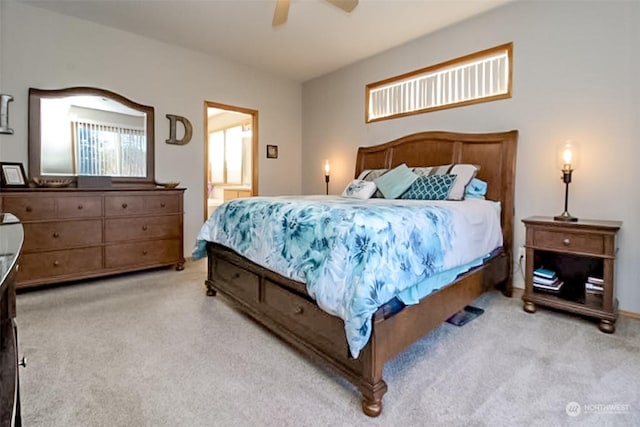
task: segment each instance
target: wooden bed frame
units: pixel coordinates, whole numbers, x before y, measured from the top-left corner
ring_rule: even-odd
[[[454,163],[469,163],[479,165],[478,177],[488,183],[487,199],[501,201],[504,246],[501,251],[486,263],[460,276],[456,281],[423,299],[419,304],[408,306],[387,318],[383,309],[378,309],[373,318],[371,339],[356,360],[350,357],[342,320],[321,310],[308,295],[304,284],[291,280],[255,264],[223,246],[213,243],[207,243],[208,264],[207,295],[213,296],[219,291],[238,308],[310,358],[327,366],[343,376],[361,391],[363,412],[370,416],[378,416],[382,410],[382,398],[388,387],[382,377],[384,363],[392,358],[474,300],[485,291],[498,286],[506,296],[512,296],[512,258],[515,174],[517,131],[499,133],[479,134],[465,134],[446,132],[423,132],[403,137],[381,145],[358,148],[355,176],[365,169],[390,168],[405,162],[410,167],[440,165]]]

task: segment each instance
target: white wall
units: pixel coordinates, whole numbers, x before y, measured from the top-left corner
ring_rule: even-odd
[[[331,193],[338,194],[353,177],[357,147],[381,143],[406,134],[424,130],[449,130],[469,132],[484,132],[517,129],[519,133],[516,187],[516,213],[515,246],[524,245],[524,228],[519,220],[532,215],[555,215],[563,211],[564,189],[555,161],[555,145],[570,138],[581,142],[581,167],[574,174],[570,190],[569,210],[573,215],[583,218],[622,220],[617,261],[617,292],[621,309],[640,313],[640,287],[636,281],[640,273],[636,259],[640,248],[638,169],[635,165],[640,159],[640,25],[640,2],[544,2],[518,1],[303,84],[303,193],[323,193],[322,159],[328,158],[332,161]],[[514,43],[513,98],[506,100],[434,112],[369,124],[364,124],[364,90],[365,84],[438,63],[510,41]],[[516,277],[516,285],[522,286],[522,277]]]
[[[21,161],[27,167],[27,111],[29,87],[53,89],[75,86],[93,86],[117,92],[137,102],[155,107],[155,140],[156,180],[161,181],[178,181],[188,189],[185,194],[185,255],[189,256],[204,216],[204,100],[259,110],[259,194],[300,194],[301,172],[299,166],[301,151],[301,85],[242,66],[129,33],[10,1],[0,0],[0,92],[14,95],[14,101],[10,105],[10,125],[15,131],[14,135],[0,135],[0,161]],[[175,114],[187,117],[193,123],[193,139],[185,146],[168,145],[164,142],[169,136],[169,122],[165,114]],[[266,144],[279,144],[279,159],[265,159]]]

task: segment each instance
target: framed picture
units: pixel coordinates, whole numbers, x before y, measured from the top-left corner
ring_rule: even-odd
[[[267,158],[278,158],[278,146],[276,145],[267,145]]]
[[[0,162],[0,183],[1,187],[9,188],[10,187],[28,187],[28,180],[24,171],[22,163]]]

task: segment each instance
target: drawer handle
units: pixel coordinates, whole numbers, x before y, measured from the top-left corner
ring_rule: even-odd
[[[22,367],[25,368],[27,367],[27,358],[23,356],[22,359],[18,360],[17,365]]]
[[[77,209],[80,210],[84,209],[83,208],[83,205],[78,205]]]
[[[297,306],[294,310],[294,314],[298,315],[303,314],[304,310],[302,306]]]
[[[166,205],[165,202],[161,202],[160,205],[163,209]]]
[[[59,233],[58,232],[54,232],[53,234],[53,238],[57,238],[59,237]]]
[[[147,231],[148,227],[147,225],[143,225],[142,228],[143,231]]]
[[[147,255],[148,253],[148,252],[146,249],[142,251],[143,256],[144,255]]]
[[[55,260],[53,263],[54,268],[55,267],[58,267],[60,263],[58,262],[60,261]]]
[[[125,209],[129,206],[128,205],[127,203],[122,203],[122,208]]]
[[[566,246],[569,246],[571,242],[569,238],[565,238],[562,243]]]
[[[25,211],[28,212],[32,212],[32,207],[30,206],[26,206]]]

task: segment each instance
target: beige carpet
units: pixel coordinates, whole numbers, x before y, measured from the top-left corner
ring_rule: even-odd
[[[381,417],[372,420],[361,413],[358,394],[350,384],[310,363],[260,327],[231,308],[221,297],[205,297],[205,261],[187,263],[185,271],[161,270],[18,294],[19,353],[28,359],[28,368],[20,370],[23,421],[25,426],[431,426],[548,426],[578,425],[609,426],[640,425],[640,321],[622,318],[614,335],[603,334],[589,320],[541,309],[534,315],[523,312],[519,298],[508,299],[497,293],[486,294],[474,303],[487,311],[462,328],[445,323],[385,367],[385,378],[389,387]],[[568,416],[566,406],[573,402],[572,411]]]

